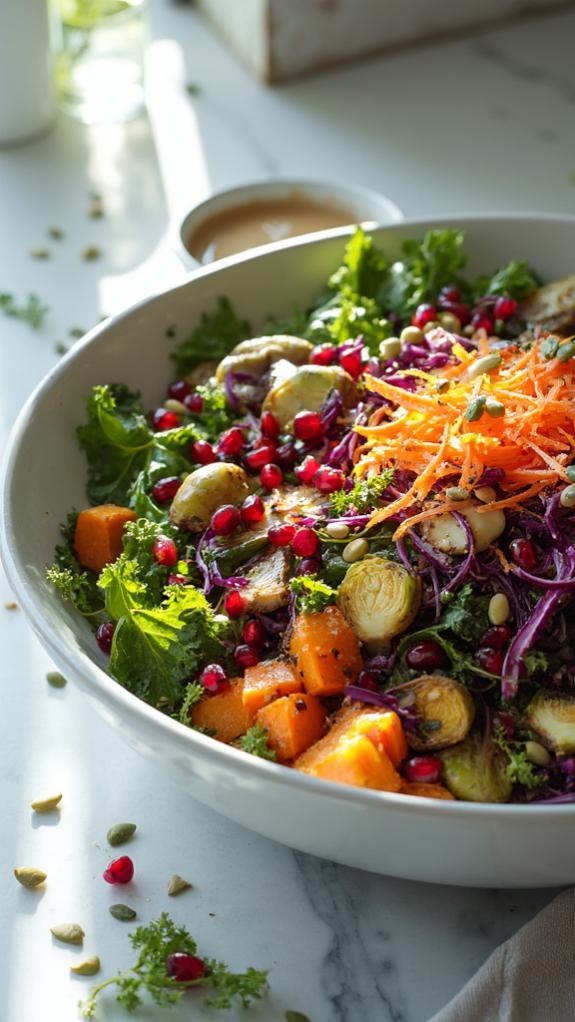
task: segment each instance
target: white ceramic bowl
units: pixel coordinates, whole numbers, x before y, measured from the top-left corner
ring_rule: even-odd
[[[186,242],[199,227],[214,215],[261,200],[289,199],[294,196],[345,209],[351,213],[350,223],[361,223],[368,231],[378,226],[401,221],[403,217],[401,210],[393,201],[378,192],[356,185],[307,179],[279,179],[275,178],[232,188],[217,193],[195,206],[183,219],[172,236],[172,243],[183,264],[189,269],[194,269],[201,265],[188,249]],[[320,231],[313,234],[325,236],[325,232]]]
[[[99,653],[88,625],[63,604],[43,580],[45,565],[51,561],[59,525],[70,508],[84,505],[85,465],[75,440],[75,427],[84,417],[84,397],[94,384],[120,380],[142,390],[145,404],[156,404],[171,376],[168,353],[174,342],[164,332],[175,322],[181,337],[222,294],[228,295],[240,314],[251,319],[255,335],[269,312],[286,313],[316,296],[341,257],[342,230],[325,239],[288,242],[262,254],[243,254],[201,270],[175,289],[150,299],[93,330],[53,370],[29,399],[14,428],[5,464],[2,533],[3,558],[18,601],[58,667],[81,687],[95,708],[122,733],[128,743],[181,781],[189,794],[249,828],[285,844],[356,867],[413,879],[462,885],[519,887],[564,885],[575,881],[575,805],[538,807],[444,802],[356,789],[315,779],[245,754],[188,729],[138,700],[106,675],[104,657]],[[550,280],[574,271],[575,218],[519,216],[515,217],[466,217],[404,223],[376,230],[376,239],[392,257],[405,237],[419,238],[429,227],[449,224],[465,230],[470,272],[490,271],[513,257],[527,258],[541,278]]]

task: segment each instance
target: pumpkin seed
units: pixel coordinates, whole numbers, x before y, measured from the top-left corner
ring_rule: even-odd
[[[571,483],[575,483],[575,465],[571,465],[566,468],[566,474]]]
[[[86,976],[92,976],[97,974],[101,968],[101,963],[99,958],[96,954],[81,961],[76,965],[70,966],[70,971],[75,974]]]
[[[31,801],[31,808],[36,812],[43,813],[52,811],[58,806],[62,798],[62,794],[61,793],[38,800]]]
[[[548,337],[540,344],[539,351],[545,360],[550,360],[555,357],[559,346],[557,339],[553,337]]]
[[[474,379],[481,375],[491,373],[499,367],[501,363],[501,354],[494,352],[478,359],[468,368],[466,373],[467,379]]]
[[[83,930],[79,924],[73,923],[62,923],[52,927],[50,931],[55,938],[65,943],[76,945],[82,945],[85,934]]]
[[[570,485],[565,488],[561,493],[560,498],[560,502],[561,506],[568,508],[575,507],[575,485]]]
[[[43,884],[47,877],[47,875],[44,871],[30,867],[20,867],[14,869],[14,874],[19,883],[28,888],[31,889]]]
[[[486,397],[485,410],[490,417],[503,417],[506,413],[505,405],[498,400],[492,397]]]
[[[511,613],[509,601],[507,597],[504,593],[496,593],[490,599],[488,607],[488,617],[491,624],[495,626],[503,625],[508,619]]]
[[[67,679],[59,672],[55,671],[51,671],[46,674],[46,679],[49,684],[53,687],[58,688],[63,688],[67,683]]]
[[[107,833],[107,840],[110,845],[114,847],[124,844],[131,838],[137,829],[137,825],[133,823],[122,823],[112,826]]]
[[[465,413],[465,419],[471,422],[479,420],[482,416],[485,408],[485,402],[486,400],[484,396],[480,395],[470,401]]]
[[[567,362],[575,353],[575,347],[572,341],[568,341],[559,345],[556,355],[557,360],[561,363]]]
[[[308,1016],[298,1011],[287,1010],[285,1013],[285,1022],[311,1022]]]
[[[526,756],[529,761],[535,765],[543,767],[548,765],[551,761],[551,757],[547,749],[538,742],[530,740],[525,742],[524,748]]]
[[[468,499],[470,495],[468,490],[459,486],[454,486],[450,487],[447,487],[444,492],[448,500],[455,501],[463,501]]]
[[[369,543],[363,538],[357,538],[347,543],[342,552],[342,559],[348,563],[354,563],[362,559],[367,553],[369,549]]]
[[[110,914],[115,918],[121,921],[131,921],[136,918],[137,914],[135,910],[129,906],[121,903],[110,905],[109,910]]]
[[[168,895],[175,896],[183,892],[184,890],[192,888],[192,884],[179,875],[175,874],[169,880],[167,891]]]
[[[389,337],[381,342],[379,346],[379,352],[381,359],[388,360],[395,358],[401,351],[401,342],[399,338],[395,337]]]
[[[350,530],[349,526],[343,522],[331,522],[326,525],[325,530],[328,536],[333,539],[339,540],[346,539],[349,534]]]

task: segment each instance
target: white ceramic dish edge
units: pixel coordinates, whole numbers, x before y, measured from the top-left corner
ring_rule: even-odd
[[[191,794],[246,826],[303,850],[376,871],[423,880],[481,886],[554,886],[575,880],[575,865],[570,854],[557,857],[549,853],[551,825],[565,841],[553,841],[555,847],[569,847],[575,815],[574,806],[529,807],[447,803],[354,789],[309,778],[279,766],[251,758],[189,730],[159,713],[119,686],[88,655],[70,644],[63,619],[59,630],[53,631],[40,605],[38,576],[30,578],[30,567],[18,557],[18,508],[11,502],[20,448],[32,425],[38,408],[56,392],[73,364],[77,366],[88,350],[113,328],[121,327],[159,300],[227,269],[252,263],[267,257],[249,252],[196,272],[182,286],[145,301],[113,321],[96,327],[38,386],[20,413],[11,435],[3,472],[4,513],[1,529],[2,553],[8,576],[20,605],[58,666],[83,687],[105,718],[120,728],[133,747],[147,754],[162,754],[174,771],[185,778]],[[444,224],[488,225],[493,220],[550,231],[567,229],[575,242],[575,218],[518,215],[511,217],[437,217],[430,221],[411,221],[396,226],[402,235],[420,234],[429,226]],[[326,241],[294,239],[273,247],[278,252],[322,244]],[[332,234],[336,239],[350,232],[338,228]],[[421,862],[421,842],[427,847],[425,862]],[[377,231],[382,242],[391,229]],[[527,863],[525,849],[531,850]]]

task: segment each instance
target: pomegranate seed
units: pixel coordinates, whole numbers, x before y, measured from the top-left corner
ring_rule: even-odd
[[[245,612],[247,605],[245,597],[237,590],[233,590],[228,592],[224,600],[224,608],[229,617],[233,619],[242,616]]]
[[[458,288],[453,285],[447,285],[440,290],[438,304],[439,308],[443,309],[443,302],[459,302],[461,296]]]
[[[535,566],[537,559],[535,548],[530,540],[521,538],[512,541],[510,545],[510,551],[514,561],[524,570],[529,571]]]
[[[297,530],[291,542],[291,547],[293,551],[297,556],[306,558],[311,557],[316,553],[319,545],[319,540],[317,534],[310,528],[304,527]]]
[[[196,414],[202,414],[204,402],[200,394],[194,393],[185,397],[183,403],[190,412]]]
[[[191,454],[194,460],[202,465],[206,465],[216,461],[216,454],[212,446],[209,442],[202,440],[198,440],[193,443],[191,447]]]
[[[271,448],[267,443],[249,452],[245,458],[245,462],[248,468],[255,471],[262,469],[266,465],[273,461],[275,456],[275,448]]]
[[[224,669],[218,664],[210,664],[205,667],[201,673],[199,679],[200,684],[205,688],[207,692],[214,694],[226,688],[230,682]]]
[[[155,540],[153,544],[152,551],[153,556],[157,563],[164,566],[172,566],[176,564],[178,560],[178,552],[175,542],[170,538],[160,534]]]
[[[278,466],[271,464],[266,464],[262,469],[260,475],[260,480],[263,487],[268,490],[271,490],[281,485],[284,477],[282,471]]]
[[[260,662],[260,657],[259,653],[256,649],[245,644],[241,644],[236,647],[234,651],[234,660],[238,667],[245,668],[256,666]]]
[[[294,465],[298,457],[298,453],[294,444],[290,440],[279,447],[277,449],[276,453],[278,462],[284,467],[290,468]]]
[[[242,430],[238,427],[232,427],[221,435],[218,445],[218,452],[225,456],[234,456],[240,453],[244,446],[244,436]]]
[[[306,411],[301,411],[295,416],[293,426],[294,434],[298,439],[306,441],[314,441],[322,438],[324,431],[321,418],[318,413]]]
[[[374,678],[368,671],[362,670],[358,676],[356,684],[365,689],[372,691],[378,691],[378,686]]]
[[[183,402],[186,397],[191,393],[191,385],[186,380],[180,380],[171,384],[168,389],[168,395],[172,398]]]
[[[359,350],[352,349],[347,351],[342,352],[339,358],[339,362],[342,369],[349,373],[354,379],[358,378],[361,374],[363,367],[361,353]]]
[[[223,505],[211,515],[210,526],[217,535],[230,535],[241,523],[241,513],[237,508],[230,504]]]
[[[500,728],[502,729],[507,739],[512,740],[515,733],[515,723],[511,713],[501,710],[495,713],[493,719],[493,724],[495,729]]]
[[[440,645],[436,642],[432,640],[424,640],[410,648],[406,656],[406,661],[409,667],[415,670],[425,671],[438,669],[444,665],[445,659],[443,651]]]
[[[500,676],[502,670],[504,659],[503,651],[481,646],[477,651],[474,658],[480,667],[492,674]]]
[[[295,474],[299,481],[306,485],[310,485],[316,473],[319,469],[321,467],[319,462],[309,454],[300,465],[295,470]]]
[[[440,778],[442,770],[442,762],[438,757],[432,756],[416,756],[409,760],[405,765],[404,772],[408,781],[419,783],[436,783]]]
[[[320,493],[332,493],[342,489],[345,484],[345,476],[340,470],[324,466],[318,469],[312,480],[313,485]]]
[[[265,508],[262,500],[260,496],[256,494],[252,494],[246,498],[241,507],[240,511],[242,522],[249,524],[257,523],[263,520],[265,516]]]
[[[333,346],[329,344],[323,344],[314,347],[310,354],[310,362],[315,365],[320,365],[324,366],[333,364],[335,362],[337,355],[337,349]]]
[[[177,982],[188,982],[200,979],[205,975],[205,962],[197,956],[181,952],[174,952],[167,957],[166,968],[168,975]]]
[[[485,330],[489,336],[493,334],[494,326],[494,322],[491,316],[490,316],[485,313],[475,313],[471,320],[471,325],[474,331],[481,329]]]
[[[156,503],[163,504],[170,502],[173,498],[181,485],[181,479],[176,476],[162,478],[152,487],[152,498]]]
[[[293,525],[288,523],[270,527],[267,534],[269,541],[275,545],[280,546],[280,547],[289,545],[295,534],[297,528]]]
[[[153,426],[156,431],[166,431],[175,428],[181,423],[178,415],[176,412],[163,408],[159,408],[154,411],[152,418]]]
[[[516,300],[510,297],[501,297],[496,302],[493,311],[493,315],[494,319],[506,320],[515,314],[518,304]]]
[[[511,628],[505,624],[500,626],[492,626],[481,636],[481,645],[495,649],[503,649],[510,643],[513,634]]]
[[[168,584],[173,585],[182,585],[187,584],[189,580],[187,576],[172,573],[168,577]]]
[[[437,320],[437,311],[435,307],[427,303],[423,303],[418,306],[415,313],[412,318],[412,324],[420,329],[426,326],[430,322]]]
[[[249,646],[253,646],[257,648],[261,647],[265,640],[266,635],[264,627],[258,619],[252,619],[245,623],[242,630],[242,637],[245,643]]]
[[[280,424],[274,415],[269,411],[264,411],[261,417],[261,424],[260,422],[261,433],[268,438],[275,439],[280,435]]]
[[[100,625],[97,630],[95,635],[96,641],[99,647],[108,656],[111,651],[112,642],[116,626],[115,622],[107,621]]]
[[[321,569],[322,565],[321,559],[318,557],[306,557],[301,560],[296,568],[296,575],[300,576],[305,575],[316,574]]]
[[[445,301],[440,303],[440,307],[442,311],[451,313],[459,319],[462,326],[467,325],[471,319],[471,311],[469,305],[456,301]]]
[[[134,874],[134,864],[130,857],[124,855],[112,861],[102,875],[106,882],[113,885],[129,883],[132,879]]]

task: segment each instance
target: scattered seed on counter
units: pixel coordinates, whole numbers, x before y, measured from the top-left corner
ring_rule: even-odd
[[[81,926],[76,923],[62,923],[50,928],[50,931],[54,937],[64,943],[81,946],[82,945],[85,934]]]
[[[69,336],[74,339],[79,339],[84,336],[86,332],[83,328],[77,327],[71,327],[68,331]]]
[[[82,260],[87,262],[94,261],[100,258],[102,254],[101,250],[96,246],[90,245],[92,246],[86,246],[82,251],[81,256]]]
[[[193,885],[178,874],[174,874],[170,879],[168,885],[167,890],[168,896],[177,896],[187,889],[191,889]]]
[[[109,913],[116,919],[122,921],[133,921],[137,916],[137,911],[130,907],[130,906],[120,903],[109,906]]]
[[[30,258],[38,260],[48,260],[50,257],[50,252],[47,248],[41,247],[37,247],[29,250],[28,254]]]
[[[133,823],[121,823],[111,826],[107,833],[107,843],[114,847],[122,845],[130,839],[134,834],[137,828],[137,825]]]
[[[18,604],[14,601],[5,602],[4,607],[7,610],[11,611],[18,610]]]
[[[61,793],[52,795],[39,800],[35,800],[30,803],[31,807],[35,812],[42,813],[50,812],[56,809],[61,801],[62,797]]]
[[[96,954],[81,961],[76,965],[70,966],[70,972],[74,974],[85,976],[92,976],[97,974],[101,969],[101,963],[99,958]]]
[[[59,672],[55,671],[51,671],[46,674],[46,680],[48,684],[55,688],[63,688],[67,683],[67,679]]]
[[[62,240],[65,236],[65,232],[61,228],[57,227],[48,227],[47,233],[50,238],[54,240]]]
[[[14,869],[14,875],[18,882],[23,886],[30,889],[35,888],[44,883],[47,878],[47,874],[43,871],[32,867],[20,867]]]

